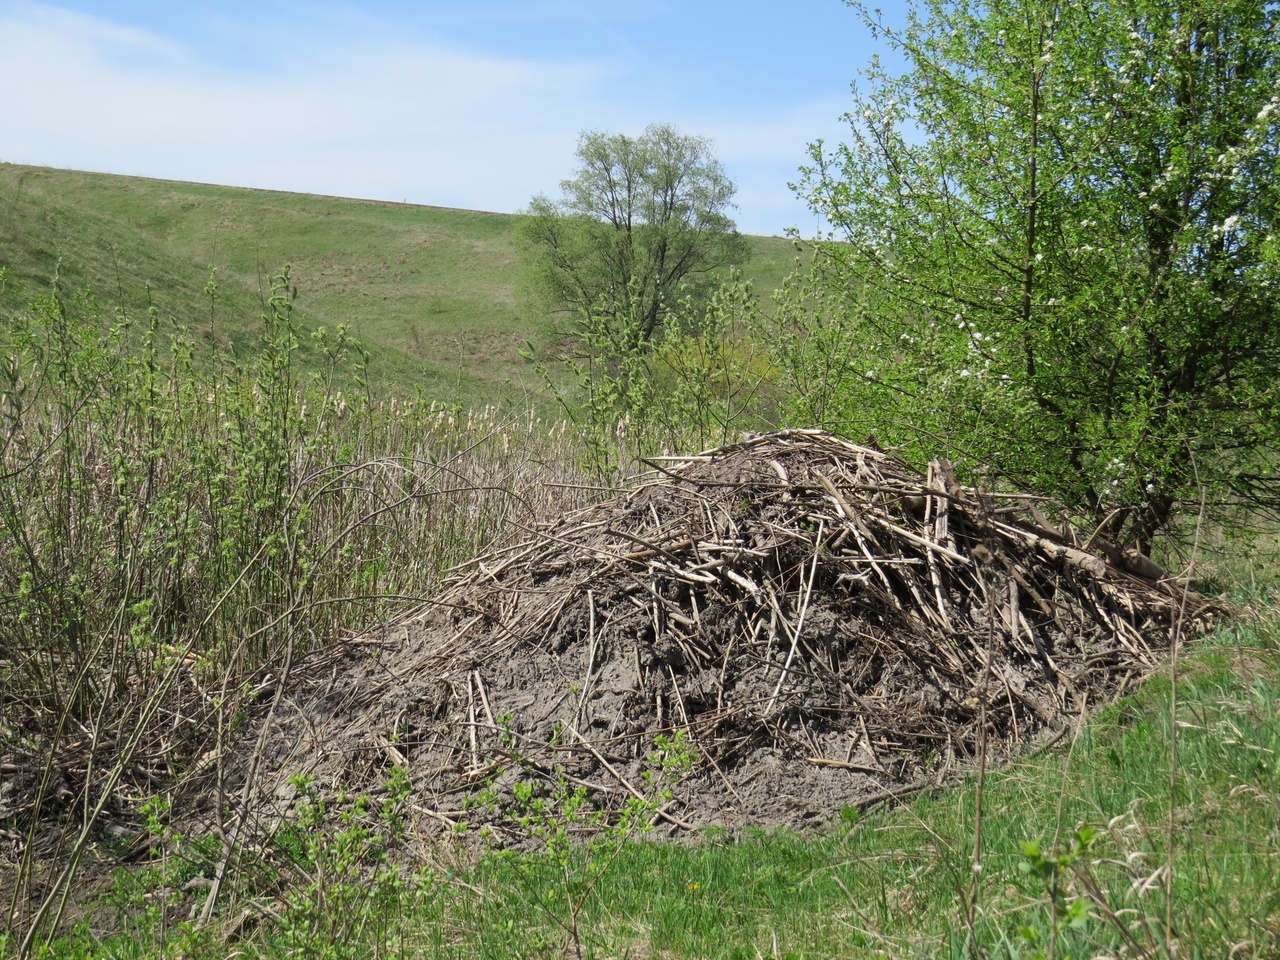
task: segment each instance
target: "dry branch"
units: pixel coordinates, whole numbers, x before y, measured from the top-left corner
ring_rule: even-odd
[[[354,641],[336,692],[295,699],[306,718],[280,733],[316,737],[309,747],[336,786],[382,777],[389,752],[369,747],[370,732],[397,718],[396,754],[408,760],[424,810],[453,809],[444,799],[486,784],[562,776],[577,784],[611,784],[593,798],[603,809],[635,793],[656,736],[684,728],[702,762],[661,817],[682,828],[703,823],[801,822],[937,781],[977,753],[984,738],[993,757],[1061,735],[1085,702],[1103,703],[1155,664],[1183,598],[1192,626],[1209,623],[1214,606],[1130,556],[1121,567],[1049,528],[1026,495],[961,488],[945,460],[921,475],[890,454],[815,431],[787,431],[682,458],[669,458],[629,490],[529,534],[525,542],[460,569],[433,603],[380,631],[400,638],[395,644]],[[1023,519],[1011,504],[1032,504],[1033,519]]]

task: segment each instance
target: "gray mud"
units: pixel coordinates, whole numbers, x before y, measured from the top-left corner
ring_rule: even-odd
[[[647,482],[474,562],[422,611],[349,642],[306,668],[271,717],[257,790],[287,806],[293,773],[308,773],[329,790],[376,790],[396,766],[408,770],[421,825],[448,832],[487,823],[501,834],[500,802],[475,803],[482,790],[504,798],[518,779],[545,795],[561,783],[585,788],[595,811],[616,811],[635,793],[650,795],[656,738],[682,732],[697,759],[657,818],[669,829],[819,824],[961,771],[984,750],[994,760],[1064,735],[1086,709],[1113,698],[1149,670],[1164,650],[1186,585],[1129,571],[1116,547],[1110,561],[1077,543],[1070,531],[1023,519],[1019,501],[961,487],[941,460],[922,476],[887,454],[812,431],[794,431],[758,438],[661,467]],[[1188,594],[1197,624],[1212,612],[1202,599]]]

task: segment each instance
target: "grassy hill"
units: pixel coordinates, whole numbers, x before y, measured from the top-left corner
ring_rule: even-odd
[[[0,306],[13,307],[48,288],[56,270],[65,288],[89,288],[104,311],[120,307],[137,316],[151,305],[178,319],[212,349],[249,349],[272,275],[289,263],[304,325],[331,328],[345,322],[370,350],[374,388],[473,404],[521,398],[540,386],[533,370],[517,356],[521,346],[544,331],[545,319],[520,308],[515,291],[517,260],[513,237],[518,216],[0,164],[0,265],[8,268],[13,288],[0,294]],[[794,254],[789,240],[752,237],[753,259],[746,271],[766,296],[790,269]],[[212,305],[206,291],[211,266],[217,270],[218,300]]]

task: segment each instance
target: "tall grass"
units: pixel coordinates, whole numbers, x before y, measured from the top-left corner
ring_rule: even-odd
[[[295,362],[299,337],[287,273],[276,278],[263,320],[260,350],[250,363],[227,361],[217,376],[198,372],[189,335],[158,317],[99,316],[86,299],[55,292],[7,318],[0,332],[0,760],[11,789],[0,796],[0,817],[21,833],[22,858],[0,888],[8,930],[54,926],[79,865],[95,843],[136,819],[136,805],[215,747],[246,701],[280,688],[279,678],[302,654],[420,602],[444,571],[511,526],[524,527],[580,498],[572,433],[527,413],[509,417],[495,408],[469,414],[421,400],[383,405],[334,391],[340,369],[360,364],[358,348],[342,329],[319,340],[331,369],[302,378]]]

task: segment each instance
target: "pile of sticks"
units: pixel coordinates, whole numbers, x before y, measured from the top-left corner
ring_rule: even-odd
[[[935,461],[923,476],[892,455],[815,430],[768,434],[694,456],[654,460],[652,475],[615,499],[580,512],[466,566],[431,604],[395,627],[418,640],[397,647],[391,688],[431,684],[432,703],[398,695],[394,763],[411,764],[430,793],[449,796],[491,775],[516,741],[523,763],[567,770],[582,783],[610,782],[621,797],[635,791],[629,775],[661,732],[684,729],[716,782],[735,794],[760,750],[812,768],[865,775],[866,794],[943,775],[984,750],[997,754],[1061,735],[1087,706],[1112,699],[1153,666],[1179,630],[1190,635],[1212,619],[1214,606],[1140,556],[1081,540],[1043,518],[1033,497],[963,488],[946,461]],[[386,706],[355,722],[366,742],[387,724]]]

